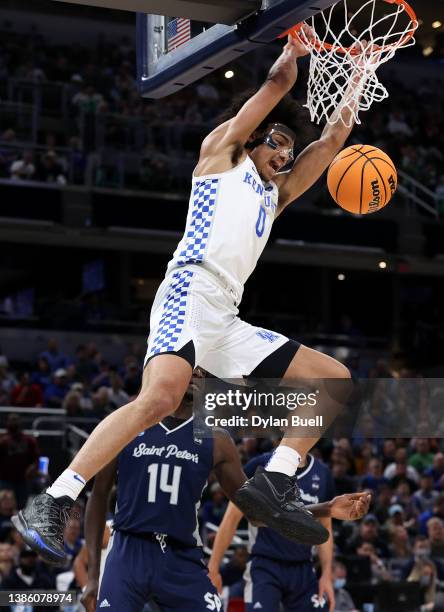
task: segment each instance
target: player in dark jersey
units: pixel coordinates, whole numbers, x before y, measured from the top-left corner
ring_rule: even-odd
[[[197,517],[201,494],[213,469],[226,495],[231,499],[246,478],[241,466],[238,452],[231,438],[223,431],[215,431],[212,439],[194,437],[190,403],[184,402],[180,409],[157,425],[141,433],[96,477],[86,513],[85,531],[88,550],[88,564],[89,582],[84,598],[88,612],[95,609],[97,596],[101,546],[108,495],[118,472],[117,507],[114,524],[115,534],[106,562],[96,610],[107,608],[128,612],[141,612],[145,602],[152,598],[164,611],[196,612],[222,609],[216,590],[209,579],[200,546]],[[362,516],[366,512],[365,495],[337,497],[333,503],[308,506],[315,516],[327,516],[342,509],[350,519],[355,512]]]
[[[298,545],[284,538],[275,531],[270,528],[249,526],[249,546],[250,558],[245,575],[245,593],[246,612],[261,610],[268,612],[279,612],[282,603],[286,612],[309,612],[328,608],[325,598],[327,594],[329,610],[334,611],[334,593],[331,575],[333,555],[333,541],[331,527],[331,516],[320,519],[331,534],[329,540],[318,548],[322,574],[321,579],[318,584],[312,561],[312,547],[305,545]],[[296,473],[302,500],[307,504],[326,502],[334,497],[334,483],[329,468],[310,454]],[[209,564],[209,571],[211,579],[220,592],[222,585],[219,569],[226,550],[231,543],[243,514],[234,504],[230,504],[225,514],[215,539]],[[253,476],[258,466],[266,465],[272,453],[264,453],[248,462],[244,468],[247,477]]]

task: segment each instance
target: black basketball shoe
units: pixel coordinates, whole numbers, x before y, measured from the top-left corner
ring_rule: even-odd
[[[267,472],[261,465],[253,477],[247,481],[235,494],[234,502],[252,523],[263,524],[273,529],[288,539],[300,544],[319,545],[327,541],[329,537],[329,532],[313,515],[304,505],[296,479],[277,472]]]
[[[34,498],[30,505],[24,510],[12,517],[12,522],[23,538],[26,543],[48,563],[62,565],[68,560],[64,548],[63,533],[74,503],[72,499],[67,496],[55,498],[45,492]]]

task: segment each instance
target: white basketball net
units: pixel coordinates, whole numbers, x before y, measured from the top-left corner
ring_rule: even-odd
[[[376,72],[379,66],[393,58],[398,48],[414,45],[416,40],[410,36],[417,28],[419,23],[408,15],[403,4],[393,4],[391,0],[367,0],[357,11],[349,12],[348,0],[340,0],[340,2],[323,12],[319,13],[306,22],[312,29],[314,37],[307,37],[302,30],[298,32],[301,41],[310,49],[311,57],[307,104],[312,120],[319,124],[323,119],[332,125],[341,121],[350,128],[354,122],[361,123],[358,113],[369,109],[373,102],[380,102],[389,96],[387,90],[377,77]],[[371,22],[359,33],[358,28],[359,22],[369,14]],[[344,28],[336,34],[333,28],[337,29],[338,13]],[[342,113],[347,107],[350,112]],[[381,17],[381,8],[385,9]]]

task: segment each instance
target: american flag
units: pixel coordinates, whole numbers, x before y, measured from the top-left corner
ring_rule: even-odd
[[[191,21],[188,19],[178,17],[174,19],[168,23],[167,28],[167,37],[168,51],[171,51],[176,48],[188,42],[191,38]]]

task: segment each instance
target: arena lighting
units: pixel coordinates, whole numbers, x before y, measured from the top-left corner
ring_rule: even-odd
[[[442,22],[438,20],[437,20],[432,23],[432,28],[434,29],[438,29],[442,26]]]
[[[230,70],[227,70],[224,75],[226,79],[230,79],[234,77],[234,71]]]
[[[431,55],[433,53],[434,49],[432,46],[427,46],[429,47],[425,47],[422,52],[425,57],[427,57]]]
[[[387,263],[384,261],[380,261],[378,265],[380,269],[386,269],[387,267]]]
[[[337,279],[340,281],[344,281],[346,277],[345,276],[343,273],[339,273],[341,274],[338,274]]]

